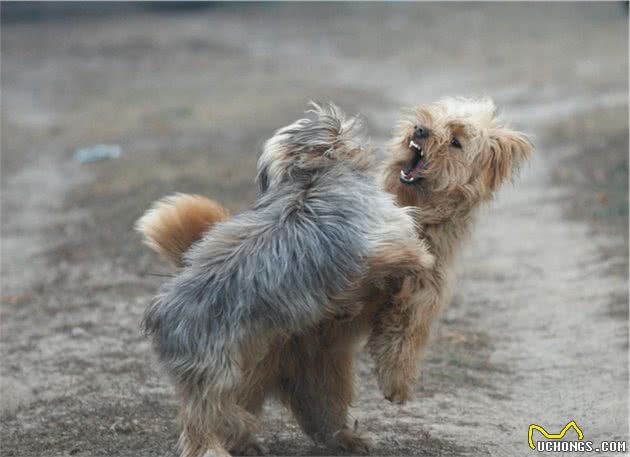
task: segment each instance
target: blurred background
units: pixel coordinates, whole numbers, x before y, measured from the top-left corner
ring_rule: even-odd
[[[528,453],[527,428],[533,422],[554,433],[574,419],[588,440],[628,440],[628,3],[364,3],[352,4],[1,3],[1,223],[2,233],[0,448],[5,456],[174,456],[177,431],[172,393],[138,327],[143,312],[169,268],[142,246],[131,225],[154,200],[172,192],[196,192],[216,198],[236,213],[253,203],[255,163],[262,143],[278,128],[298,118],[310,99],[335,101],[349,113],[362,113],[374,144],[384,146],[403,108],[450,95],[487,95],[494,98],[504,119],[532,135],[538,152],[513,186],[507,186],[482,216],[461,260],[454,301],[438,321],[412,402],[400,408],[383,401],[366,358],[361,359],[353,416],[374,441],[374,455],[517,456]],[[264,441],[274,455],[330,455],[331,451],[311,445],[285,411],[271,403],[266,409]]]

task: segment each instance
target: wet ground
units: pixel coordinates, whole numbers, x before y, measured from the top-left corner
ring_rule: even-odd
[[[173,456],[177,432],[171,391],[138,327],[142,312],[169,268],[143,247],[130,227],[152,201],[174,191],[206,193],[238,212],[254,200],[253,178],[257,151],[273,130],[298,117],[309,99],[333,100],[350,112],[362,112],[374,142],[384,145],[402,107],[450,95],[490,94],[513,126],[531,133],[539,151],[517,181],[484,211],[461,260],[454,302],[441,316],[412,402],[400,408],[383,401],[366,360],[361,363],[354,417],[375,442],[374,455],[528,456],[527,429],[534,422],[553,433],[575,419],[587,440],[628,440],[628,18],[622,4],[448,4],[225,5],[194,9],[106,8],[97,14],[6,15],[2,24],[2,262],[0,447],[5,456]],[[283,410],[272,403],[267,408],[263,439],[274,455],[327,455],[332,451],[311,445]],[[100,143],[120,144],[124,153],[117,159],[83,166],[73,159],[75,149]]]

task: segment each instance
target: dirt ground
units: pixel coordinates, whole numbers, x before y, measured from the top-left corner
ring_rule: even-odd
[[[273,130],[298,117],[309,99],[334,100],[348,111],[363,113],[374,143],[384,145],[402,107],[451,95],[490,94],[512,126],[532,133],[538,151],[515,185],[504,189],[497,200],[483,211],[474,234],[462,255],[454,301],[439,320],[412,402],[399,408],[386,402],[377,388],[367,358],[360,363],[353,417],[374,441],[373,455],[430,456],[523,456],[533,454],[527,443],[528,424],[537,423],[553,433],[575,419],[589,441],[628,439],[628,16],[623,4],[469,4],[233,4],[181,9],[121,6],[74,15],[69,7],[53,15],[4,14],[1,32],[2,146],[2,242],[0,443],[2,456],[174,456],[177,433],[172,393],[139,329],[140,316],[169,268],[142,246],[130,227],[152,201],[174,191],[207,193],[237,212],[254,201],[253,177],[258,150]],[[282,407],[266,405],[264,441],[274,455],[330,455],[332,451],[311,445]],[[74,159],[75,149],[100,143],[119,144],[124,151],[118,159],[83,165]]]

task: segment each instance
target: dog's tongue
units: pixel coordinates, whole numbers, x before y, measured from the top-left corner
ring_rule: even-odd
[[[424,159],[417,156],[414,156],[408,163],[403,170],[404,175],[406,179],[410,179],[414,177],[415,173],[421,169],[424,165]]]

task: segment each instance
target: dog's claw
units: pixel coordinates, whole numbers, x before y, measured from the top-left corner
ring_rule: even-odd
[[[334,447],[350,453],[368,454],[371,448],[372,444],[370,440],[347,428],[337,433],[332,443],[330,443],[332,447]]]

